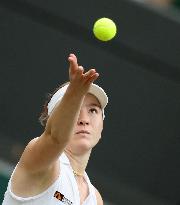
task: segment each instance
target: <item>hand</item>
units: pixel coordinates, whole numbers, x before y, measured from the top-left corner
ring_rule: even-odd
[[[68,58],[68,59],[70,63],[69,71],[69,75],[70,83],[81,89],[85,90],[83,91],[88,91],[88,90],[90,86],[99,76],[95,69],[90,69],[86,72],[84,74],[84,69],[83,67],[78,65],[77,61],[77,57],[73,54],[70,54]]]

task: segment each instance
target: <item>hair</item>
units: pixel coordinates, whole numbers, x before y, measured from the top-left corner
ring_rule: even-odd
[[[44,104],[42,108],[42,111],[39,118],[39,121],[42,126],[46,126],[47,121],[49,117],[48,112],[48,106],[47,108],[49,101],[50,103],[50,101],[52,97],[59,89],[63,87],[67,84],[70,83],[68,82],[70,81],[66,82],[58,86],[52,93],[48,93]]]

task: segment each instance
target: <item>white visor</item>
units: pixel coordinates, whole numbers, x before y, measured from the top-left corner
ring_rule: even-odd
[[[106,106],[108,102],[108,98],[105,92],[102,88],[95,84],[91,84],[90,88],[88,92],[89,93],[94,95],[98,100],[101,106],[101,107],[103,114],[103,118],[105,117],[104,114],[104,109]],[[56,106],[58,102],[59,103],[64,95],[69,85],[70,84],[66,84],[66,85],[59,89],[52,97],[47,107],[48,107],[48,115],[50,115]]]

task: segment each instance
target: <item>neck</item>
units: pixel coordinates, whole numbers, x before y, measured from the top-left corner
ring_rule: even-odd
[[[84,173],[86,169],[90,155],[91,154],[91,150],[85,153],[80,155],[76,154],[71,151],[66,149],[65,152],[70,162],[72,168],[74,172],[74,175],[77,177],[83,177],[84,175]]]

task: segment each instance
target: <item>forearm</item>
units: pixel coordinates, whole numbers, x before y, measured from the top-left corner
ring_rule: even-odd
[[[93,81],[97,79],[99,75],[96,71],[95,69],[91,69],[84,73],[84,69],[82,66],[78,66],[76,57],[74,54],[70,54],[69,58],[68,59],[70,63],[69,72],[70,83],[62,99],[50,115],[46,125],[45,132],[54,139],[55,139],[57,143],[61,145],[62,148],[65,147],[70,138],[73,134],[75,126],[77,122],[81,106],[83,102],[85,96],[88,91],[90,86],[93,82]]]
[[[52,138],[56,140],[56,142],[61,144],[65,144],[68,142],[74,131],[74,126],[76,125],[78,118],[81,106],[82,103],[84,98],[85,92],[82,90],[73,86],[70,84],[66,92],[61,101],[56,107],[50,116],[47,122],[46,128],[45,130],[49,133]]]

